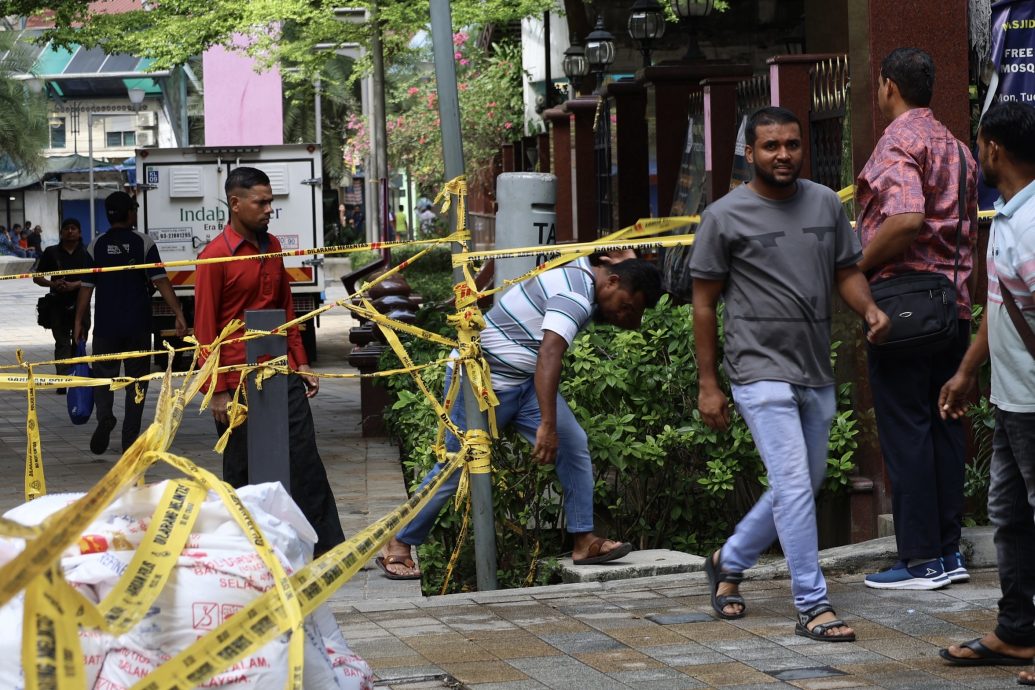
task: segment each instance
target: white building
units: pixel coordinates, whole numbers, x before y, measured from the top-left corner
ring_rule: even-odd
[[[28,81],[31,88],[46,94],[49,106],[49,146],[45,149],[46,167],[41,173],[33,175],[18,171],[0,176],[0,224],[9,226],[27,221],[42,226],[45,244],[55,243],[62,219],[75,216],[83,224],[84,240],[89,240],[92,226],[99,232],[107,229],[102,200],[112,191],[125,188],[132,175],[121,166],[141,148],[187,145],[187,93],[198,88],[189,70],[147,71],[152,61],[122,54],[108,55],[101,50],[74,46],[69,49],[47,46],[30,45],[34,63],[29,73],[17,77]],[[89,216],[91,148],[94,162],[94,221],[92,225]],[[39,30],[22,31],[23,44],[29,44]]]

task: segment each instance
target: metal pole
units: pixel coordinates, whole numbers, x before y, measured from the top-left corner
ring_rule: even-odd
[[[88,148],[89,170],[89,205],[90,241],[96,240],[95,221],[95,198],[94,175],[93,142],[92,134],[93,112],[88,112]]]
[[[386,183],[388,173],[387,150],[384,59],[381,38],[381,28],[377,5],[375,1],[371,9],[373,28],[371,44],[373,93],[371,130],[375,143],[376,176],[375,174],[378,207],[374,222],[376,223],[374,236],[382,242],[386,237],[386,226],[387,210],[381,202],[384,195],[383,188]]]
[[[319,77],[314,81],[315,99],[314,105],[315,121],[315,143],[322,146],[322,104],[321,81]]]
[[[553,89],[551,67],[552,67],[551,25],[551,10],[547,9],[544,13],[543,22],[544,49],[545,53],[544,72],[544,109],[548,109],[552,107],[553,103]]]
[[[446,178],[451,179],[464,174],[464,166],[457,84],[453,49],[451,15],[449,0],[430,0],[430,9],[435,65]],[[470,481],[478,590],[484,591],[497,589],[497,566],[491,474],[471,474]],[[488,430],[485,414],[480,411],[470,383],[465,379],[465,408],[468,430]],[[458,282],[464,279],[462,269],[454,269],[453,278]],[[455,229],[455,213],[451,213],[451,227]],[[453,245],[454,253],[461,252],[459,243]]]

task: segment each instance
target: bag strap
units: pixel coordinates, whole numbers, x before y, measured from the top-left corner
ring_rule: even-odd
[[[1000,290],[1004,304],[1014,326],[1031,356],[1035,359],[1035,332],[1025,319],[1022,314],[1010,290],[1000,282]]]
[[[958,273],[960,254],[960,243],[963,221],[966,214],[966,158],[962,144],[957,139],[957,146],[960,160],[959,171],[959,183],[958,216],[956,230],[954,261],[953,288],[957,290]]]

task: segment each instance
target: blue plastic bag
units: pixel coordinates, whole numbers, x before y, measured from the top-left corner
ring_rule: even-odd
[[[69,388],[66,395],[68,411],[71,422],[76,425],[86,424],[92,416],[94,401],[93,387],[78,386]],[[70,375],[80,377],[91,377],[91,370],[89,364],[84,362],[73,365]],[[86,356],[85,341],[80,341],[77,345],[75,356],[81,357]]]

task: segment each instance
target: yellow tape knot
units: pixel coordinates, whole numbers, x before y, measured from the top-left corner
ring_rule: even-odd
[[[459,176],[445,183],[444,187],[436,196],[434,203],[438,205],[441,201],[441,212],[446,213],[451,208],[453,197],[457,199],[456,217],[457,215],[456,232],[461,233],[466,230],[466,206],[467,188],[465,176]]]

